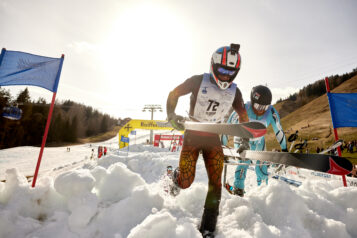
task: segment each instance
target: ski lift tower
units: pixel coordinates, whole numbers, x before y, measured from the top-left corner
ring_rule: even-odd
[[[146,112],[147,109],[150,113],[151,111],[151,120],[153,120],[153,116],[154,112],[156,112],[158,109],[161,113],[162,111],[161,105],[145,105],[142,111],[145,112]],[[150,144],[154,143],[153,142],[153,130],[150,130]]]

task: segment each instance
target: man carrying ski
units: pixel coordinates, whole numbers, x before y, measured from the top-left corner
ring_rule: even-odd
[[[262,123],[267,127],[271,124],[275,133],[276,138],[278,141],[283,152],[287,152],[287,144],[285,135],[280,123],[280,118],[276,109],[271,105],[272,97],[271,91],[268,87],[261,85],[255,87],[251,90],[250,101],[245,104],[245,108],[248,114],[250,121],[258,121]],[[243,163],[247,163],[247,165],[238,165],[235,172],[234,188],[227,184],[225,186],[227,190],[236,195],[243,197],[244,195],[244,184],[248,165],[252,161],[248,160],[249,161],[240,161]],[[268,184],[268,165],[258,162],[255,168],[258,186],[260,186],[261,182],[265,180]],[[260,151],[266,151],[265,139],[264,136],[253,139],[250,139],[249,144],[251,150]],[[227,123],[238,123],[238,115],[233,111],[228,119]],[[234,147],[239,149],[240,143],[240,138],[234,137]],[[222,144],[226,145],[228,141],[227,136],[223,135],[222,138]]]
[[[239,51],[240,44],[232,44],[220,48],[214,52],[211,59],[210,74],[197,75],[193,76],[170,92],[167,101],[167,111],[168,119],[174,128],[178,130],[184,130],[183,122],[184,118],[175,114],[175,110],[179,97],[191,93],[189,117],[196,121],[203,122],[221,122],[232,106],[238,114],[240,122],[248,122],[248,116],[244,106],[241,92],[233,82],[240,69],[241,63],[241,57]],[[221,177],[223,166],[224,156],[220,141],[219,136],[215,134],[190,130],[186,130],[184,134],[184,140],[180,156],[179,167],[174,171],[173,182],[175,186],[184,189],[189,187],[193,182],[195,175],[196,164],[200,151],[202,152],[208,176],[208,190],[204,206],[204,210],[199,230],[204,237],[213,237],[219,212],[219,207],[221,196]]]

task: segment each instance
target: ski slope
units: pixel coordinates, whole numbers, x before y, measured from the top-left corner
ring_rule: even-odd
[[[8,182],[0,182],[0,237],[67,237],[113,237],[117,238],[166,237],[174,238],[201,237],[197,229],[202,215],[204,201],[207,190],[207,176],[201,155],[198,161],[195,180],[191,187],[182,191],[175,199],[164,192],[161,177],[166,170],[167,165],[178,166],[179,152],[169,152],[167,148],[155,148],[145,143],[149,131],[136,135],[136,144],[118,151],[118,137],[100,143],[71,146],[71,151],[67,152],[65,147],[45,148],[36,188],[31,188],[25,177],[33,174],[38,156],[39,148],[33,147],[22,147],[0,150],[0,177]],[[268,184],[257,187],[255,173],[251,170],[247,170],[246,193],[244,198],[233,196],[223,190],[218,221],[216,238],[229,237],[315,237],[334,238],[357,237],[357,187],[343,187],[340,179],[328,179],[318,176],[311,176],[304,179],[299,187],[291,186],[282,181],[270,179]],[[98,145],[109,147],[107,156],[98,160],[90,160],[92,149],[96,152]],[[227,179],[232,183],[235,166],[229,166]]]

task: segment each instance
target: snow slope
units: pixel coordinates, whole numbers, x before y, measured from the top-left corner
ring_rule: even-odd
[[[182,191],[175,199],[164,192],[161,177],[164,173],[168,164],[177,167],[179,152],[168,152],[168,148],[156,148],[143,144],[131,145],[129,152],[127,148],[117,150],[117,137],[103,143],[72,146],[70,152],[66,152],[66,147],[46,148],[40,170],[41,172],[35,188],[31,188],[25,177],[33,173],[39,149],[34,147],[19,147],[0,151],[1,178],[8,182],[0,182],[0,237],[113,237],[117,238],[132,237],[168,237],[172,238],[201,237],[197,229],[202,213],[207,187],[207,178],[205,169],[201,156],[198,163],[195,180],[191,187]],[[217,227],[217,237],[329,237],[334,238],[357,237],[357,187],[343,187],[340,180],[312,176],[303,180],[299,188],[271,178],[268,185],[257,187],[255,173],[248,169],[246,184],[246,193],[244,198],[233,196],[223,190]],[[91,154],[100,145],[110,147],[108,155],[98,161],[89,159]],[[233,181],[235,166],[230,166],[228,170],[228,180]]]

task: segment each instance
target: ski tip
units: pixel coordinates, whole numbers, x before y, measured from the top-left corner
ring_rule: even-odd
[[[265,135],[267,131],[266,127],[261,123],[257,122],[256,121],[253,125],[252,123],[242,125],[243,128],[250,133],[252,138],[260,137]]]
[[[326,172],[328,173],[338,175],[345,175],[350,174],[353,168],[352,163],[348,164],[346,163],[345,162],[343,167],[341,167],[331,156],[329,159],[329,167],[330,169]],[[348,168],[348,169],[346,168],[347,166]]]

